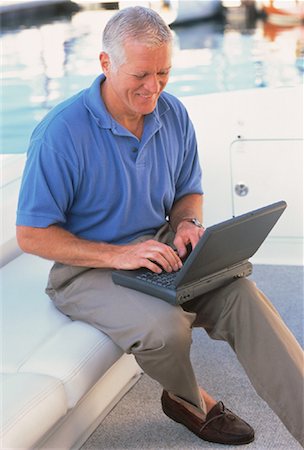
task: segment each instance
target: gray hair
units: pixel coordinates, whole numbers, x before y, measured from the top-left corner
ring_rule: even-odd
[[[166,44],[172,43],[172,34],[169,27],[157,12],[151,9],[139,6],[128,7],[121,10],[111,17],[104,29],[102,42],[104,51],[108,54],[112,62],[112,66],[116,70],[118,66],[125,62],[125,57],[124,44],[127,39],[138,41],[150,47],[157,47]]]

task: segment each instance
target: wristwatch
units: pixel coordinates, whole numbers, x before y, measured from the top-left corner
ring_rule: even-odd
[[[183,219],[182,220],[182,221],[186,221],[192,223],[196,226],[200,228],[203,228],[203,226],[201,222],[196,218],[185,218]]]

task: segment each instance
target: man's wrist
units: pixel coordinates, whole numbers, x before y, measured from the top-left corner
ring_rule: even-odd
[[[190,218],[185,218],[181,221],[183,221],[189,222],[200,228],[204,228],[201,222],[196,217],[192,217]]]
[[[171,226],[174,232],[178,232],[177,231],[180,225],[184,222],[192,223],[194,225],[200,228],[204,228],[201,222],[195,217],[182,217],[177,223],[173,221],[173,223],[170,221]]]

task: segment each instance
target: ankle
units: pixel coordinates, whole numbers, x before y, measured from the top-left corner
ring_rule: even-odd
[[[168,392],[169,397],[173,399],[175,401],[180,404],[189,411],[193,414],[200,418],[201,420],[205,421],[206,417],[206,413],[202,409],[187,401],[173,394]]]
[[[201,397],[206,406],[207,414],[208,414],[213,407],[217,404],[217,401],[207,393],[202,387],[199,388]]]

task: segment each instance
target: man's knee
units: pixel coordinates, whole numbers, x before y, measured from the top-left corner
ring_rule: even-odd
[[[259,292],[254,282],[246,278],[241,278],[218,290],[214,295],[213,302],[217,313],[210,313],[210,317],[204,327],[211,338],[227,341],[234,349],[235,343],[235,336],[239,334],[239,330],[243,328],[247,328],[251,326],[251,320],[253,316],[259,315]],[[209,309],[212,308],[212,302],[210,300]]]
[[[149,350],[165,350],[170,351],[187,349],[190,347],[192,340],[192,324],[195,318],[195,314],[185,312],[179,307],[172,307],[160,316],[148,321],[144,325],[144,333],[140,340],[134,343],[131,349],[132,353],[136,353]]]
[[[277,314],[276,310],[265,294],[257,287],[255,282],[247,278],[243,278],[236,281],[233,291],[232,299],[234,299],[241,309],[245,309],[263,312],[270,312]]]
[[[259,290],[254,282],[246,278],[242,278],[233,282],[225,292],[224,306],[217,325],[221,324],[222,327],[224,323],[230,333],[234,334],[235,330],[240,327],[250,327],[254,323],[261,323],[270,320],[275,316],[277,317],[278,315],[277,311],[265,295]]]
[[[241,278],[236,280],[228,286],[225,293],[224,292],[226,302],[231,303],[232,306],[249,306],[249,304],[254,304],[260,300],[260,292],[257,288],[255,283],[247,278]]]

